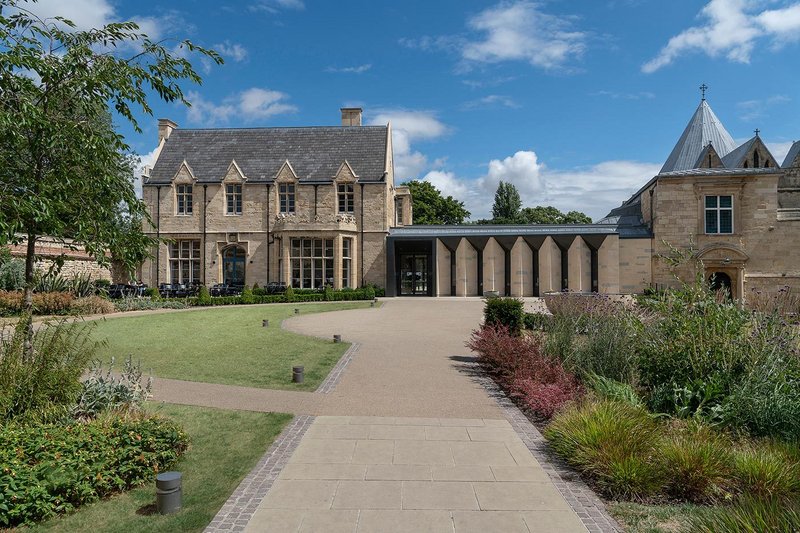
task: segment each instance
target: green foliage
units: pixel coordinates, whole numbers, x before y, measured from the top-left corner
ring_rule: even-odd
[[[730,449],[732,444],[709,427],[690,423],[688,426],[674,431],[664,438],[658,450],[660,459],[663,463],[663,469],[667,473],[665,490],[668,495],[679,500],[701,503],[722,500],[731,486],[732,455]]]
[[[785,454],[782,449],[760,443],[752,443],[739,450],[735,455],[733,477],[736,487],[740,493],[749,496],[767,499],[773,498],[786,500],[795,499],[800,495],[800,463]]]
[[[495,194],[492,212],[494,223],[507,224],[514,224],[518,219],[522,205],[520,196],[516,187],[511,183],[500,181]]]
[[[525,329],[532,331],[541,331],[546,329],[551,317],[549,315],[542,313],[535,312],[533,313],[525,313],[523,321]]]
[[[249,286],[245,286],[240,296],[240,300],[242,304],[251,304],[255,303],[255,298],[252,290]]]
[[[324,300],[327,301],[332,301],[334,292],[332,287],[329,285],[325,285],[324,290]]]
[[[151,375],[143,385],[142,380],[143,375],[140,363],[134,364],[131,355],[125,361],[118,377],[114,372],[114,358],[111,359],[108,370],[104,371],[101,363],[97,361],[92,367],[87,378],[82,382],[82,391],[73,410],[73,415],[81,419],[94,418],[102,412],[110,410],[117,412],[134,412],[141,411],[146,400],[150,397],[153,380]]]
[[[32,338],[33,350],[25,350],[25,342],[30,316],[23,316],[13,332],[3,331],[0,337],[0,421],[21,417],[33,417],[54,407],[73,405],[81,390],[80,376],[88,367],[98,347],[90,336],[95,324],[62,321],[46,323],[40,327],[34,329]]]
[[[10,527],[37,522],[54,515],[67,513],[79,506],[142,483],[151,482],[156,473],[174,464],[187,447],[187,437],[177,425],[164,419],[152,416],[126,419],[117,416],[87,423],[7,425],[0,427],[0,504],[2,525]]]
[[[134,22],[112,23],[100,28],[79,31],[73,23],[60,17],[40,19],[26,9],[16,9],[17,0],[1,0],[0,5],[0,92],[5,96],[0,103],[0,214],[0,244],[26,242],[32,246],[41,235],[69,239],[103,264],[113,257],[132,270],[152,249],[156,241],[144,233],[143,222],[151,222],[146,205],[136,197],[133,180],[135,162],[123,137],[113,129],[110,108],[140,132],[135,113],[153,114],[146,98],[153,93],[166,102],[188,103],[179,83],[186,81],[198,84],[201,80],[184,53],[195,51],[221,64],[219,55],[184,41],[177,45],[151,41]],[[26,287],[33,287],[33,269],[26,269]],[[127,58],[122,50],[133,50]]]
[[[625,403],[640,409],[645,407],[643,403],[631,385],[627,383],[623,383],[594,373],[590,371],[584,374],[584,382],[599,396],[607,400]]]
[[[663,474],[655,458],[655,451],[658,440],[658,427],[646,411],[621,402],[600,401],[585,403],[569,407],[556,414],[544,433],[552,448],[580,471],[590,476],[604,493],[612,497],[629,498],[643,498],[657,493],[663,482]]]
[[[113,302],[116,310],[120,312],[162,309],[185,309],[189,307],[189,303],[185,300],[163,300],[159,298],[155,299],[137,298],[122,298]]]
[[[527,224],[592,224],[592,219],[584,213],[576,211],[571,211],[565,214],[553,206],[537,206],[532,208],[528,207],[522,209],[519,216],[520,223]]]
[[[212,300],[208,288],[204,285],[200,287],[197,298],[197,305],[204,306],[211,305]]]
[[[15,291],[20,290],[24,287],[25,277],[25,265],[24,261],[18,258],[10,258],[0,263],[0,290],[9,291]]]
[[[144,295],[152,300],[156,301],[162,298],[159,291],[157,287],[148,287],[145,291]]]
[[[700,510],[687,518],[689,530],[696,533],[738,533],[793,532],[800,531],[800,502],[788,503],[774,499],[746,498],[730,506],[712,507]]]
[[[72,302],[70,309],[70,313],[80,315],[105,314],[112,313],[116,310],[114,303],[100,296],[93,296],[95,295],[76,299]]]
[[[486,299],[484,310],[484,323],[487,325],[502,325],[506,326],[511,334],[515,335],[519,335],[522,329],[524,322],[524,304],[521,300],[514,298],[491,297]]]
[[[295,292],[293,288],[294,287],[288,286],[285,291],[283,296],[284,296],[286,302],[291,302],[295,301]]]
[[[412,197],[413,223],[417,225],[445,225],[460,224],[471,215],[464,207],[464,203],[455,199],[451,196],[444,197],[438,189],[428,181],[414,180],[402,184],[409,187]]]

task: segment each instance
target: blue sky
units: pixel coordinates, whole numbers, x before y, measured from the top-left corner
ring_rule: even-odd
[[[63,14],[85,28],[111,21],[134,19],[156,38],[185,38],[220,51],[227,61],[222,67],[196,63],[205,80],[202,86],[188,86],[192,109],[154,101],[155,117],[141,116],[143,135],[120,123],[130,145],[148,162],[157,140],[156,117],[170,117],[183,127],[338,125],[340,106],[363,106],[366,124],[393,121],[397,179],[427,178],[445,192],[465,201],[475,218],[488,216],[498,180],[512,181],[520,190],[525,205],[554,205],[563,210],[579,209],[598,219],[620,203],[658,171],[700,101],[699,84],[709,84],[708,101],[736,141],[749,139],[757,128],[780,162],[793,139],[800,139],[800,2],[787,0],[601,0],[488,2],[471,0],[402,1],[242,0],[174,0],[170,2],[95,0],[45,0],[33,8],[44,15]]]

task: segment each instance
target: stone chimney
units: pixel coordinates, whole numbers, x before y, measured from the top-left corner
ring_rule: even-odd
[[[173,130],[178,128],[178,124],[169,119],[162,118],[158,120],[158,140],[160,145],[162,140],[168,139],[171,134]]]
[[[341,108],[342,126],[362,126],[362,108]]]

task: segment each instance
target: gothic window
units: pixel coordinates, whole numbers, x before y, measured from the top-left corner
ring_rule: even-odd
[[[352,214],[354,211],[354,185],[350,182],[345,184],[338,184],[337,188],[338,194],[338,213],[348,213]]]
[[[758,150],[754,150],[753,155],[753,167],[755,168],[759,168],[760,166],[760,159]]]
[[[295,213],[295,183],[281,183],[279,186],[279,212],[288,214]]]
[[[193,185],[176,185],[177,215],[190,215],[193,211]]]
[[[732,196],[728,195],[722,195],[718,196],[705,196],[705,234],[733,234],[733,211]]]
[[[231,215],[242,215],[242,184],[226,184],[226,214]]]

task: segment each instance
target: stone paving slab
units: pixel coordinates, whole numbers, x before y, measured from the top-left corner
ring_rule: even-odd
[[[249,532],[272,531],[432,531],[436,532],[491,531],[530,531],[528,520],[537,528],[542,523],[549,524],[547,532],[587,532],[586,528],[507,422],[499,419],[463,419],[459,425],[448,419],[435,418],[417,419],[338,416],[330,417],[315,417],[269,491],[252,514],[245,530]],[[450,434],[452,440],[442,439]]]

